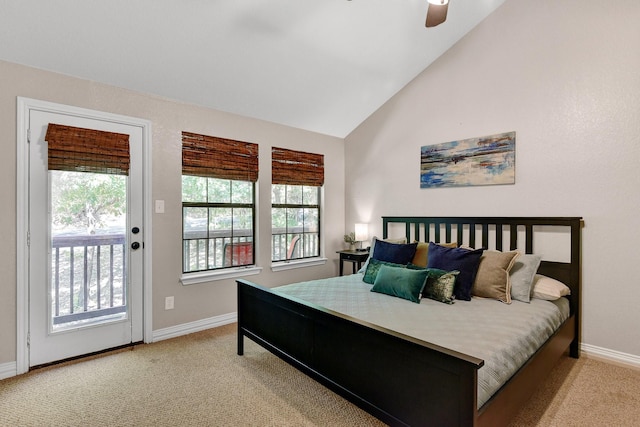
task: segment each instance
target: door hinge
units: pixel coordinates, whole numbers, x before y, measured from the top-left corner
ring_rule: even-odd
[[[30,347],[30,333],[27,334],[27,340],[26,338],[27,343],[27,347]]]
[[[30,233],[28,230],[27,235],[27,241],[26,243],[29,248],[30,244]]]
[[[27,129],[27,142],[30,143],[31,141],[31,133],[30,129]]]

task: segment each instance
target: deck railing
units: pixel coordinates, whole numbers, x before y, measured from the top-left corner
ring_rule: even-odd
[[[319,254],[319,238],[318,233],[305,233],[301,229],[291,229],[287,230],[281,229],[274,229],[272,236],[272,256],[271,258],[273,262],[318,256]]]
[[[52,240],[51,263],[52,302],[53,325],[58,325],[126,312],[127,306],[126,294],[127,264],[125,247],[126,243],[125,234],[70,235],[54,236]],[[185,248],[185,272],[233,266],[225,257],[225,245],[251,242],[250,230],[236,232],[233,238],[229,237],[229,231],[220,231],[204,239],[195,234],[184,240]],[[271,246],[272,250],[271,257],[272,261],[281,261],[319,255],[319,241],[317,233],[304,233],[302,229],[273,229]],[[254,264],[253,251],[251,251],[249,264]]]
[[[105,235],[72,235],[54,236],[52,240],[52,263],[51,270],[53,324],[57,325],[125,312],[127,303],[125,289],[126,275],[125,234],[107,234]]]
[[[228,249],[230,245],[244,246],[252,240],[251,230],[234,230],[234,237],[230,236],[229,230],[211,231],[208,236],[202,232],[187,232],[183,241],[184,248],[183,259],[183,272],[190,272],[237,266],[234,262],[230,262]],[[318,234],[305,232],[301,228],[277,229],[272,229],[271,253],[271,261],[283,261],[291,259],[319,256],[319,241]],[[252,251],[247,258],[245,253],[242,258],[248,265],[255,264]]]

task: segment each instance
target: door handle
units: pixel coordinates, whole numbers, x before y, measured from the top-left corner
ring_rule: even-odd
[[[134,242],[131,244],[131,248],[134,250],[136,250],[140,248],[140,243],[138,242]]]

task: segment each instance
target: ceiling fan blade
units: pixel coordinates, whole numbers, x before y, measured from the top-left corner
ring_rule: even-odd
[[[428,6],[426,21],[426,27],[433,27],[438,25],[442,23],[446,20],[447,12],[449,3],[447,3],[440,5],[429,3]]]

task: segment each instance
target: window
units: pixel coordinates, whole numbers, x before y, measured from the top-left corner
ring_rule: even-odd
[[[183,220],[183,272],[186,273],[250,265],[254,265],[255,219],[255,184],[258,172],[258,146],[255,144],[183,132],[183,165],[182,188]]]
[[[272,262],[320,256],[320,226],[321,188],[324,183],[324,176],[323,155],[308,153],[273,147],[272,152]]]

